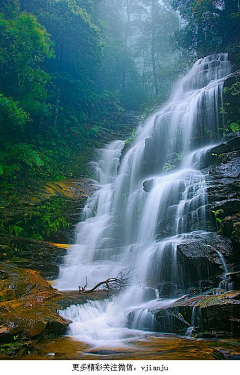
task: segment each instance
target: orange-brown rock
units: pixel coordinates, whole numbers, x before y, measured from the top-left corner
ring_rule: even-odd
[[[46,336],[53,335],[58,335],[65,332],[69,322],[58,315],[57,310],[58,306],[55,301],[60,297],[60,293],[51,286],[48,282],[43,279],[37,271],[19,268],[12,264],[4,263],[0,263],[0,342],[11,341],[12,337],[17,335],[21,338],[32,338],[42,334]]]

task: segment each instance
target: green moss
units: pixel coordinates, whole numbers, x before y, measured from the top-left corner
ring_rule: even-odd
[[[2,234],[7,235],[19,236],[20,235],[29,238],[39,239],[48,238],[55,233],[61,231],[65,231],[70,225],[66,218],[65,213],[67,209],[67,204],[66,199],[59,197],[55,197],[52,199],[46,200],[43,204],[40,200],[40,204],[34,204],[26,206],[24,210],[18,212],[18,207],[13,207],[13,210],[16,210],[16,216],[13,214],[6,222],[4,215],[2,217],[0,221],[0,225]]]

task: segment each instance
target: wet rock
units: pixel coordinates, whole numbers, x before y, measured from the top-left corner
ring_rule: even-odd
[[[230,145],[226,142],[223,143],[211,149],[208,153],[209,154],[213,155],[211,156],[217,155],[218,155],[218,156],[232,151],[232,149]]]
[[[230,133],[229,136],[226,136],[221,144],[209,150],[208,153],[212,155],[214,161],[214,156],[223,157],[225,153],[226,154],[231,152],[238,151],[240,148],[240,132],[236,132],[238,133]]]
[[[207,239],[207,243],[213,247],[213,248],[221,253],[225,259],[227,263],[230,263],[232,261],[233,257],[233,250],[231,242],[231,240],[220,235],[216,233],[211,233]],[[216,260],[220,262],[219,255]],[[216,256],[217,256],[216,252],[215,255]]]
[[[219,256],[218,251],[227,259],[232,257],[232,249],[230,241],[228,239],[224,239],[222,236],[212,233],[207,239],[203,240],[195,240],[184,243],[178,244],[177,248],[180,254],[188,261],[196,261],[198,262],[204,259],[213,265],[216,265],[222,268],[222,262]]]
[[[237,272],[239,269],[239,265],[236,261],[236,257],[234,251],[231,240],[216,233],[209,233],[206,237],[182,243],[177,246],[178,254],[177,261],[178,259],[178,278],[184,286],[184,288],[195,294],[214,287],[218,287],[220,282],[224,279],[223,275],[227,272]],[[226,281],[226,283],[230,283],[234,281],[229,277]],[[234,284],[235,287],[238,287],[238,284]]]
[[[232,237],[231,237],[235,252],[236,257],[239,258],[240,256],[240,221],[238,221],[233,224],[233,228]]]
[[[240,230],[239,226],[240,222],[240,213],[237,214],[232,216],[228,216],[223,219],[221,223],[221,225],[222,231],[224,235],[230,238],[233,238],[234,236],[234,240],[240,245]]]
[[[206,258],[210,260],[211,256],[213,252],[213,249],[206,244],[195,240],[196,241],[192,241],[184,243],[183,243],[177,246],[177,248],[185,258],[192,259]]]
[[[233,214],[238,212],[240,208],[240,201],[239,197],[240,193],[240,159],[239,152],[232,152],[234,153],[227,154],[217,161],[217,164],[212,166],[207,177],[207,182],[208,186],[207,190],[209,203],[211,204],[212,210],[225,209],[225,216]]]
[[[240,133],[239,131],[237,132],[231,132],[226,134],[223,139],[223,142],[226,142],[235,138],[239,138],[240,137]]]
[[[210,150],[209,152],[212,156],[211,166],[208,171],[207,180],[207,190],[209,205],[208,211],[212,214],[212,224],[221,234],[230,239],[232,248],[232,262],[234,263],[238,262],[240,258],[239,246],[240,244],[240,164],[240,132],[227,134],[224,139],[224,143]],[[235,263],[234,268],[237,268]]]
[[[28,268],[39,271],[43,277],[50,279],[54,279],[57,277],[59,270],[59,264],[61,263],[62,257],[66,254],[66,250],[64,248],[60,248],[43,241],[33,240],[22,237],[6,236],[0,236],[0,260],[8,261],[13,262],[19,266],[24,268]]]
[[[236,148],[239,143],[239,136],[231,139],[226,143],[210,151],[217,157],[213,161],[208,174],[207,179],[208,189],[207,187],[208,200],[210,205],[209,210],[215,213],[221,212],[221,216],[217,216],[222,220],[227,217],[237,215],[240,211],[240,155],[239,151],[228,152],[225,154],[220,154],[216,152],[216,149],[220,147],[220,153],[222,151],[221,147],[225,147],[229,145],[233,148]],[[226,219],[224,223],[223,222],[224,227],[223,231],[226,236],[231,235],[232,231],[229,232],[229,225],[230,219]]]
[[[19,340],[24,340],[29,339],[43,335],[47,337],[52,335],[55,336],[65,332],[69,322],[58,315],[56,300],[60,297],[60,293],[56,290],[52,288],[50,284],[41,277],[38,272],[32,270],[22,269],[12,264],[0,263],[0,275],[1,279],[0,290],[0,342],[10,342],[17,338]]]
[[[240,150],[240,135],[232,138],[231,138],[227,141],[227,145],[231,147],[232,150]]]
[[[233,153],[229,153],[222,157],[215,166],[211,172],[216,178],[220,179],[227,178],[233,179],[237,179],[239,178],[240,170],[240,156],[238,152],[231,152]]]
[[[240,333],[240,291],[233,291],[231,292],[227,292],[220,295],[200,295],[193,298],[188,298],[179,300],[169,307],[155,311],[155,316],[159,326],[159,331],[164,332],[170,332],[180,334],[186,334],[189,327],[193,326],[192,332],[195,337],[239,337]]]
[[[102,300],[111,298],[115,293],[114,291],[110,290],[96,290],[95,292],[89,293],[79,293],[79,291],[65,291],[61,292],[61,296],[58,298],[57,303],[59,305],[59,309],[64,310],[62,309],[66,309],[72,305],[82,305],[88,302],[89,300],[94,301]]]
[[[202,168],[206,168],[210,166],[215,167],[213,166],[224,164],[228,161],[232,161],[230,160],[235,156],[239,156],[240,144],[240,132],[235,132],[237,133],[230,133],[224,137],[222,143],[214,147],[209,149],[203,159],[201,165]]]
[[[216,275],[221,275],[223,272],[223,266],[220,258],[215,249],[210,245],[201,241],[190,241],[185,243],[179,244],[177,247],[178,253],[178,257],[179,269],[181,269],[184,276],[182,278],[185,283],[185,287],[189,287],[197,284],[201,281],[200,287],[203,287],[205,285],[204,281],[208,281],[207,287],[216,277]]]
[[[239,199],[226,199],[224,200],[212,202],[212,211],[216,212],[222,210],[226,214],[224,215],[229,215],[234,214],[239,212],[240,207],[240,203]]]
[[[225,276],[230,279],[234,286],[234,288],[239,290],[240,288],[240,271],[235,271],[237,272],[230,272]]]
[[[153,184],[154,183],[153,179],[148,180],[144,181],[143,186],[143,190],[148,193],[149,192],[152,190]]]

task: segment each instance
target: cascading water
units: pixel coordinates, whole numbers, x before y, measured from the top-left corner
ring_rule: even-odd
[[[120,341],[139,334],[139,330],[150,331],[156,330],[156,324],[152,311],[157,308],[171,305],[181,290],[184,294],[184,277],[179,277],[177,258],[177,244],[206,235],[206,207],[207,203],[205,175],[199,170],[201,159],[209,148],[209,139],[215,144],[220,138],[219,129],[221,122],[218,109],[222,104],[222,95],[224,79],[231,71],[227,54],[218,54],[199,60],[184,78],[179,81],[173,96],[167,104],[148,119],[144,125],[139,128],[139,134],[131,148],[120,161],[124,145],[123,141],[115,141],[99,152],[99,161],[94,164],[99,188],[88,201],[84,209],[82,221],[78,226],[76,243],[69,252],[61,269],[56,287],[63,290],[75,290],[84,285],[87,276],[89,288],[106,279],[117,276],[122,270],[131,271],[131,284],[111,299],[97,302],[90,301],[86,304],[79,306],[73,306],[59,313],[73,321],[69,329],[69,334],[80,340],[96,345],[118,345]]]

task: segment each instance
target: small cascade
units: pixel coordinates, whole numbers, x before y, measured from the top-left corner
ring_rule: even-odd
[[[223,289],[227,291],[229,291],[233,289],[233,284],[230,277],[228,276],[229,272],[225,259],[222,253],[211,245],[206,245],[215,251],[218,255],[222,264],[223,270],[222,279],[220,283],[219,284],[219,289]]]
[[[186,334],[187,337],[192,337],[193,335],[194,330],[195,326],[196,312],[197,308],[195,305],[192,310],[191,322],[191,326],[187,329]]]
[[[217,249],[216,251],[221,261],[223,267],[224,273],[225,274],[229,273],[228,272],[228,270],[226,262],[222,254],[223,253],[220,253]]]
[[[155,331],[155,320],[154,313],[153,313],[146,308],[142,308],[144,309],[139,309],[134,312],[134,316],[130,327],[133,329],[137,329],[145,331]]]
[[[56,286],[63,290],[76,290],[84,284],[87,276],[89,289],[102,281],[116,276],[124,270],[131,273],[131,281],[129,285],[109,300],[94,302],[90,301],[81,306],[73,306],[59,313],[73,321],[69,328],[69,334],[75,338],[96,345],[118,345],[146,332],[157,330],[153,310],[171,305],[181,294],[185,294],[185,274],[179,274],[177,245],[182,242],[204,237],[206,233],[207,207],[207,187],[205,175],[201,170],[208,149],[219,142],[222,117],[219,113],[219,107],[223,105],[222,93],[225,79],[232,69],[227,54],[221,53],[201,59],[195,63],[193,67],[178,83],[170,100],[150,117],[138,130],[136,139],[128,151],[122,156],[125,144],[121,141],[112,142],[104,149],[98,151],[98,161],[92,164],[96,177],[96,192],[88,200],[83,212],[82,219],[77,228],[76,243],[65,258]]]

